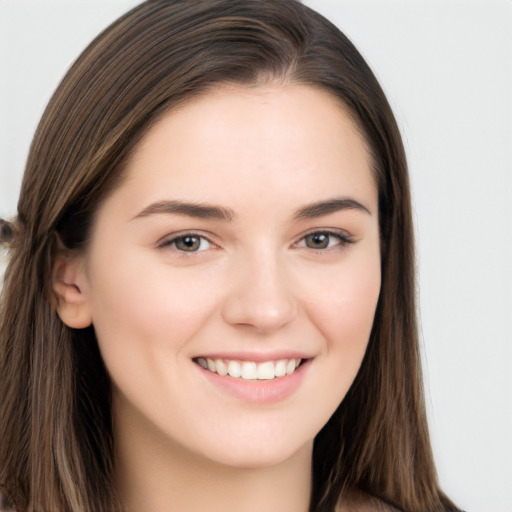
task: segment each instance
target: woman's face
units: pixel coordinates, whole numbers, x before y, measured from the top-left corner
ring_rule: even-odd
[[[134,443],[156,441],[165,446],[234,467],[259,467],[278,463],[311,446],[313,439],[344,398],[360,366],[368,342],[380,289],[380,263],[377,191],[366,146],[350,118],[329,94],[307,86],[273,86],[255,88],[221,87],[167,114],[148,132],[128,163],[127,178],[100,207],[77,284],[93,322],[101,352],[113,384],[115,424],[129,427]]]

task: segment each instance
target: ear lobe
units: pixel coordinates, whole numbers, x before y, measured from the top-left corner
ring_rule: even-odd
[[[92,324],[92,317],[87,300],[79,283],[80,282],[83,271],[76,259],[68,258],[62,255],[58,255],[55,260],[53,271],[52,282],[53,290],[57,297],[57,312],[63,323],[72,328],[77,329],[82,329],[88,327]]]

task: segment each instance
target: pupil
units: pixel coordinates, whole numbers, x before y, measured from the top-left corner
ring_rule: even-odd
[[[177,246],[181,249],[190,251],[194,251],[198,249],[199,247],[200,242],[198,237],[195,237],[187,236],[178,240]]]
[[[313,248],[324,248],[328,247],[329,239],[328,235],[324,234],[314,234],[309,236],[308,237],[310,243],[310,247],[313,246]]]

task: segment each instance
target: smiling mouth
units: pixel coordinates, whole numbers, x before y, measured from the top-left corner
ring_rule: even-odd
[[[206,370],[217,374],[220,376],[228,376],[236,379],[245,380],[269,380],[278,379],[294,373],[305,360],[299,358],[260,362],[220,359],[213,359],[202,357],[194,358],[194,362]]]

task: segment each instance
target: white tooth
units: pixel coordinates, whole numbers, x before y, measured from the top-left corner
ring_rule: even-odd
[[[287,361],[285,360],[278,360],[275,365],[275,369],[274,374],[275,372],[275,377],[282,377],[286,375],[287,373]]]
[[[218,358],[215,362],[217,370],[217,373],[222,376],[226,376],[228,374],[228,370],[226,365],[223,360],[219,359]]]
[[[233,377],[237,378],[241,376],[241,368],[240,364],[236,361],[230,361],[228,365],[228,374],[232,377]]]
[[[246,361],[242,363],[241,370],[241,375],[243,379],[249,380],[253,380],[257,379],[257,372],[256,363],[254,362],[248,362]]]
[[[208,369],[213,372],[216,372],[217,370],[215,362],[211,359],[208,358],[207,361]]]
[[[302,359],[298,358],[296,360],[295,358],[296,368],[298,368],[299,367],[301,360]]]
[[[208,368],[207,362],[205,358],[200,357],[197,359],[197,363],[205,369],[209,369]]]
[[[296,363],[295,359],[292,359],[287,362],[286,373],[289,375],[293,373],[296,367],[295,365]]]
[[[275,374],[274,369],[274,365],[273,361],[269,361],[257,365],[257,378],[260,380],[269,380],[274,378]]]

